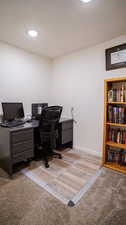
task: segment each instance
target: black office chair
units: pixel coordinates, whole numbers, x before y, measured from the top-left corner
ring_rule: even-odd
[[[56,146],[56,140],[58,132],[57,131],[60,118],[62,111],[62,107],[60,106],[51,106],[43,109],[40,120],[39,125],[40,143],[40,147],[39,145],[41,152],[42,150],[42,157],[45,162],[45,167],[47,168],[49,167],[48,160],[49,156],[50,156],[58,157],[60,159],[62,159],[62,155],[53,151],[53,150]]]

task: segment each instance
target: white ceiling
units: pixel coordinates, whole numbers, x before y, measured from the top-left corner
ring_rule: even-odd
[[[126,33],[126,0],[92,0],[92,2],[85,4],[77,0],[0,0],[0,40],[1,40],[21,48],[29,50],[40,55],[48,56],[52,58],[71,52],[78,49],[83,48],[89,47],[94,45],[111,39],[118,36]],[[27,30],[34,29],[38,31],[39,35],[37,39],[33,40],[27,36]]]

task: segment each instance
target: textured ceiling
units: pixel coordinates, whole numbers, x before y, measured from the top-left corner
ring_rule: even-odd
[[[111,39],[118,36],[126,33],[126,0],[93,0],[89,4],[84,4],[78,0],[0,0],[0,40],[4,41],[11,44],[38,54],[47,56],[53,58],[73,51],[78,49],[83,48],[89,47],[94,45]],[[37,39],[33,40],[27,36],[27,30],[30,29],[34,29],[38,31],[39,35]]]

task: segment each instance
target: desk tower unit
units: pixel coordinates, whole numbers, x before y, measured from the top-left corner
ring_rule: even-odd
[[[103,165],[108,168],[124,173],[126,173],[126,78],[112,78],[114,79],[105,80],[104,85],[104,134],[103,153]]]

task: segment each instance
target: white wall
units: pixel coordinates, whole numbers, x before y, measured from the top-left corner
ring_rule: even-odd
[[[20,101],[24,103],[25,113],[29,113],[31,110],[31,103],[36,102],[48,102],[49,100],[50,77],[51,73],[51,64],[50,60],[35,55],[27,52],[18,48],[16,48],[10,45],[8,45],[2,42],[0,42],[0,102],[7,101]],[[0,106],[0,114],[2,109],[1,108],[1,103]]]
[[[103,123],[103,118],[104,90],[104,79],[112,77],[126,76],[126,69],[121,69],[115,70],[108,72],[105,71],[105,49],[119,44],[126,43],[126,36],[122,36],[110,41],[88,49],[79,51],[66,56],[63,56],[54,60],[53,68],[52,85],[52,103],[61,104],[64,108],[64,116],[71,116],[70,109],[73,105],[74,109],[75,120],[77,120],[77,124],[74,124],[74,146],[81,149],[90,151],[93,153],[100,155],[102,151]]]
[[[111,77],[126,76],[126,69],[122,69],[106,72],[105,69],[105,49],[126,42],[126,36],[121,36],[121,37],[88,49],[79,51],[68,55],[57,58],[53,62],[46,58],[37,56],[22,50],[0,42],[0,102],[5,101],[20,101],[24,103],[25,113],[29,113],[31,110],[31,102],[46,102],[63,105],[64,109],[62,114],[67,117],[71,117],[70,109],[73,105],[74,111],[75,120],[77,120],[77,124],[74,124],[74,147],[90,151],[95,154],[97,153],[100,155],[102,148],[103,124],[103,113],[104,89],[103,91],[104,80]],[[1,107],[0,112],[1,114]]]

